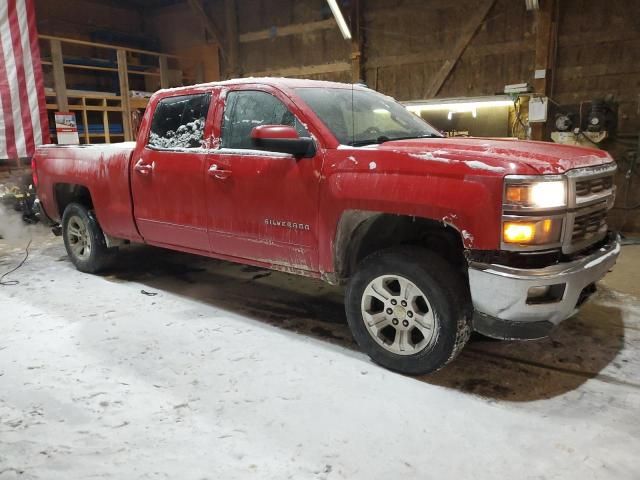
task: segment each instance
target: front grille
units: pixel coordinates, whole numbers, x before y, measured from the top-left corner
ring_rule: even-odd
[[[600,237],[603,232],[606,232],[607,226],[606,221],[607,211],[605,207],[603,209],[580,215],[579,213],[575,218],[573,226],[571,242],[575,244],[596,237]]]
[[[576,183],[576,195],[578,198],[598,194],[602,192],[610,190],[613,186],[613,175],[595,178],[589,178],[582,180],[578,180]]]
[[[567,254],[572,254],[588,248],[606,236],[607,228],[607,212],[612,207],[615,194],[614,174],[615,176],[616,167],[614,163],[604,165],[571,170],[567,172],[569,189],[567,227],[563,236],[563,242],[562,253]]]

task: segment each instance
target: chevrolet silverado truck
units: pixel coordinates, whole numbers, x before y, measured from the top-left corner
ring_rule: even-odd
[[[448,138],[391,98],[363,86],[305,80],[264,78],[227,81],[159,91],[151,98],[135,142],[82,146],[42,146],[33,158],[33,172],[42,214],[50,223],[59,223],[69,258],[81,272],[98,272],[107,266],[120,245],[136,242],[323,279],[332,284],[344,284],[347,322],[357,343],[374,361],[390,369],[409,374],[432,373],[456,357],[473,331],[499,339],[537,339],[548,335],[552,328],[572,315],[595,289],[595,283],[613,267],[620,250],[619,237],[608,230],[606,216],[613,203],[615,163],[605,151],[539,142],[478,138]]]

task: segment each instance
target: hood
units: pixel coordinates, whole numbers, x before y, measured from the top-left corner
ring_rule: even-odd
[[[499,139],[461,137],[457,138],[430,138],[392,141],[366,147],[382,151],[399,151],[421,159],[445,162],[461,162],[485,165],[487,170],[502,171],[509,174],[560,174],[572,169],[600,165],[612,162],[611,156],[603,150],[557,144],[548,142],[526,141],[511,139]]]

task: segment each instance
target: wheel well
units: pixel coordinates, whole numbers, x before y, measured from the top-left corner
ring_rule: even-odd
[[[464,249],[462,239],[458,231],[451,227],[435,220],[411,216],[366,212],[346,213],[347,217],[342,219],[336,236],[335,251],[335,259],[336,273],[340,279],[345,279],[351,276],[360,261],[376,251],[400,245],[413,245],[423,247],[437,253],[456,267],[461,267],[465,264]]]
[[[87,187],[76,184],[71,184],[61,183],[55,185],[54,190],[56,202],[60,218],[61,218],[66,207],[71,203],[78,203],[84,206],[89,210],[93,208],[93,204],[90,192]]]

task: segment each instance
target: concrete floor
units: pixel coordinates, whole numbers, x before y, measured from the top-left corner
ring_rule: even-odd
[[[356,349],[346,326],[340,289],[315,281],[254,268],[146,247],[132,247],[122,254],[116,268],[101,277],[81,274],[68,262],[61,240],[34,226],[8,245],[0,243],[0,274],[21,260],[26,233],[34,237],[28,262],[11,277],[21,282],[15,286],[0,286],[0,478],[212,478],[376,479],[391,478],[577,478],[638,478],[640,470],[640,246],[625,246],[618,264],[580,314],[562,324],[549,339],[533,342],[497,342],[475,338],[455,362],[433,376],[410,379],[378,368]]]

